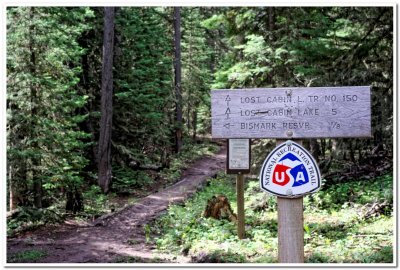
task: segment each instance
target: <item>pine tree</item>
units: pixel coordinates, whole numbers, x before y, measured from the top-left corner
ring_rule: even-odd
[[[114,153],[113,160],[114,166],[127,166],[132,163],[133,169],[149,164],[156,164],[156,166],[166,166],[173,146],[173,116],[174,112],[173,93],[173,65],[172,58],[173,50],[172,37],[168,34],[169,26],[165,18],[166,10],[161,8],[127,7],[122,7],[116,18],[116,33],[118,44],[116,49],[115,72],[115,91],[113,125],[113,138],[112,145]]]
[[[83,182],[80,173],[87,161],[81,154],[85,146],[81,140],[88,135],[78,130],[78,124],[87,117],[82,114],[75,114],[77,110],[85,104],[86,96],[78,96],[76,87],[81,70],[79,64],[82,51],[76,40],[86,28],[84,24],[85,18],[92,15],[88,8],[66,8],[18,7],[7,9],[7,140],[8,179],[13,201],[11,206],[15,207],[16,203],[40,207],[45,206],[54,192],[60,192],[60,188],[65,190],[78,189]],[[29,190],[33,191],[35,197],[30,196]]]
[[[98,183],[104,193],[108,193],[111,183],[111,144],[112,122],[112,108],[113,86],[113,66],[114,44],[114,29],[115,7],[104,7],[104,22],[103,55],[102,72],[101,95],[101,113],[98,159]]]
[[[182,139],[182,130],[183,126],[182,113],[182,107],[181,72],[182,74],[181,67],[181,20],[180,7],[174,7],[174,50],[175,54],[174,59],[174,66],[175,78],[174,82],[175,92],[175,115],[176,119],[175,128],[175,150],[178,154],[180,152],[183,144]]]
[[[207,111],[209,107],[209,91],[212,80],[213,65],[212,61],[215,56],[213,49],[212,37],[207,36],[206,29],[201,23],[206,17],[204,8],[193,7],[187,8],[181,8],[182,12],[182,26],[183,30],[182,41],[182,89],[184,118],[186,123],[186,129],[189,136],[190,132],[194,141],[196,139],[198,122],[202,123],[209,122],[209,115],[204,115],[204,111]]]

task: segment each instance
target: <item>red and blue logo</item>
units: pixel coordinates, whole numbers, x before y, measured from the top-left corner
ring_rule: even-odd
[[[260,172],[260,188],[269,193],[282,197],[298,197],[318,191],[321,186],[321,176],[316,162],[310,153],[299,144],[289,140],[279,145],[270,152],[264,162]]]
[[[301,186],[309,182],[309,176],[305,167],[303,163],[292,153],[288,153],[282,157],[278,162],[275,167],[272,174],[272,183],[282,186],[294,187]]]

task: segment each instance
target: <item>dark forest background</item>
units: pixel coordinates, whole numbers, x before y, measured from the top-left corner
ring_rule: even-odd
[[[176,179],[184,163],[200,155],[202,150],[216,151],[216,147],[210,138],[210,89],[254,87],[301,87],[370,85],[372,92],[372,139],[314,139],[302,141],[319,163],[326,188],[337,183],[345,183],[354,179],[368,179],[391,172],[393,164],[393,9],[389,7],[123,7],[114,8],[94,7],[8,7],[7,15],[7,209],[11,211],[18,209],[27,215],[29,220],[58,218],[66,213],[81,213],[90,216],[97,214],[110,197],[128,193],[138,196],[159,182],[167,184]],[[275,146],[274,140],[253,140],[253,173],[256,174],[265,154]],[[15,223],[13,229],[21,224]]]

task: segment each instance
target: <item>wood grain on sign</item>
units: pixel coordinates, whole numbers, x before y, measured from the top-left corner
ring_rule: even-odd
[[[350,137],[371,137],[371,95],[369,86],[355,86],[353,87],[324,87],[302,88],[269,88],[249,89],[211,90],[212,122],[212,138],[317,138]]]

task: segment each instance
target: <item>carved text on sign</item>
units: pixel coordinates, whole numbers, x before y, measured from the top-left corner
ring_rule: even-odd
[[[289,130],[292,138],[353,137],[371,137],[370,86],[357,86],[355,87],[326,87],[304,88],[278,88],[227,90],[213,90],[211,94],[212,100],[212,138],[287,138]]]

